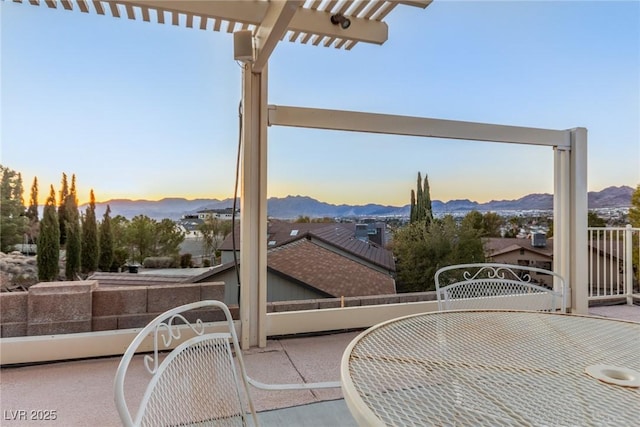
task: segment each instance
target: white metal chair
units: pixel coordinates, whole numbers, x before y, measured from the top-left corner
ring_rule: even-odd
[[[547,311],[566,310],[566,284],[564,278],[555,272],[535,267],[494,263],[476,263],[455,265],[444,267],[438,270],[435,275],[436,292],[439,310],[472,309],[509,309]]]
[[[257,415],[251,399],[249,385],[270,390],[311,389],[340,387],[340,382],[288,384],[266,384],[253,380],[247,376],[232,317],[228,307],[222,302],[210,300],[183,305],[170,310],[158,316],[139,332],[127,349],[117,369],[114,386],[116,407],[124,426],[235,426],[258,425]],[[137,351],[150,351],[141,359],[150,377],[139,405],[133,415],[125,398],[125,378]],[[207,332],[211,325],[205,325],[201,318],[205,312],[216,309],[221,310],[225,318],[223,332]]]

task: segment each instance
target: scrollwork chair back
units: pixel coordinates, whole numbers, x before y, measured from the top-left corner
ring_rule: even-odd
[[[444,267],[438,270],[435,275],[436,292],[439,310],[472,309],[509,309],[547,311],[566,310],[566,286],[564,278],[555,272],[534,267],[495,263],[476,263],[455,265]]]

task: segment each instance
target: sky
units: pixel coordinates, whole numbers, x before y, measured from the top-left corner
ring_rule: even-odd
[[[75,175],[80,203],[86,203],[92,188],[98,202],[118,198],[156,200],[167,197],[226,199],[233,196],[238,142],[238,107],[241,95],[241,67],[233,59],[232,34],[95,14],[70,11],[2,0],[0,4],[0,163],[22,174],[27,199],[34,176],[38,178],[40,203],[44,202],[51,186],[60,191],[62,174]],[[381,46],[361,43],[349,51],[280,41],[269,61],[269,104],[359,111],[563,130],[582,126],[588,129],[588,191],[599,191],[609,186],[640,185],[640,1],[435,1],[425,9],[399,5],[385,20],[389,27],[389,40]],[[428,175],[432,200],[468,199],[480,202],[519,198],[530,193],[553,193],[553,149],[545,147],[279,127],[269,127],[267,196],[305,195],[332,204],[379,204],[397,206],[407,205],[418,174]]]

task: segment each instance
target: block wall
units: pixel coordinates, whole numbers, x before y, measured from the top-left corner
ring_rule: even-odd
[[[210,282],[195,284],[173,284],[150,286],[126,286],[100,287],[95,280],[85,281],[40,283],[29,288],[28,292],[10,292],[0,293],[0,338],[35,335],[48,335],[136,328],[143,327],[159,314],[169,309],[180,305],[207,299],[224,301],[225,287],[224,282]],[[276,312],[318,309],[435,300],[435,292],[426,292],[362,297],[331,298],[267,303],[267,312]],[[204,312],[191,314],[194,318],[198,317],[207,322],[223,320],[222,312],[208,310]],[[230,306],[230,310],[235,319],[239,318],[238,306]]]

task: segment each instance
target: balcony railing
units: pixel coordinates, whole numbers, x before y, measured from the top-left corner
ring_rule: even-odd
[[[640,251],[640,228],[634,228],[629,225],[625,227],[588,227],[588,248],[589,252],[588,261],[589,266],[588,279],[589,301],[604,300],[626,300],[627,304],[632,304],[633,296],[640,294],[639,283],[639,274],[638,255]]]

